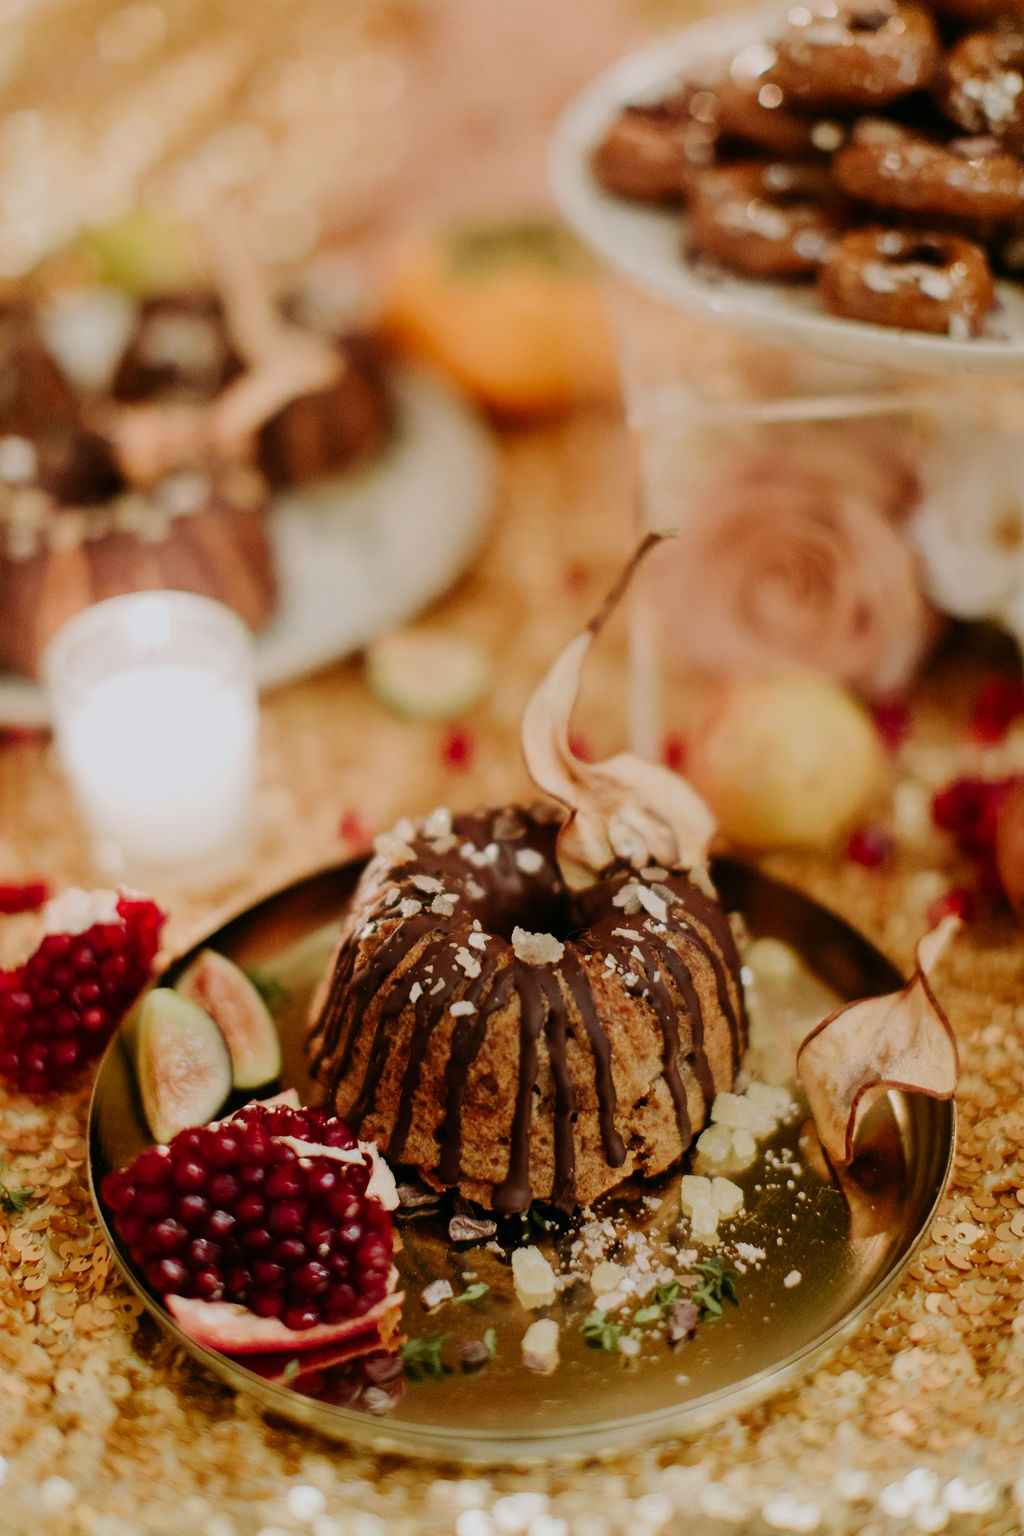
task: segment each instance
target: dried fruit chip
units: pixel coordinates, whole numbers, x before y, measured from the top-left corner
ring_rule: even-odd
[[[618,858],[638,869],[655,863],[675,870],[704,867],[715,824],[711,811],[687,782],[671,770],[624,752],[592,765],[573,753],[569,722],[579,690],[583,663],[591,644],[622,595],[638,563],[661,538],[652,533],[640,545],[590,625],[565,648],[529,700],[522,721],[522,744],[527,770],[537,786],[567,806],[571,813],[558,838],[559,865],[568,886],[578,889],[593,883],[596,873]]]
[[[936,1098],[952,1098],[958,1078],[958,1054],[954,1033],[929,984],[928,975],[960,922],[949,915],[919,941],[915,972],[908,985],[894,993],[864,1000],[840,1008],[812,1030],[800,1046],[796,1062],[822,1144],[833,1162],[843,1166],[852,1162],[857,1129],[870,1106],[890,1088],[924,1093]]]

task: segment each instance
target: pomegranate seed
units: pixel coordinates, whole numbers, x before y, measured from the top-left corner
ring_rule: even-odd
[[[33,881],[20,884],[7,882],[0,883],[0,915],[13,915],[36,911],[44,905],[50,894],[48,885],[42,881]]]
[[[971,922],[977,914],[977,899],[974,892],[964,887],[953,887],[931,903],[927,912],[927,919],[930,926],[934,926],[945,917],[949,915],[957,916],[965,923]]]
[[[1012,723],[1024,715],[1024,684],[995,676],[985,680],[976,696],[968,727],[970,736],[983,744],[993,744],[1003,741]]]
[[[339,820],[338,833],[339,840],[347,846],[350,852],[357,854],[368,851],[372,845],[375,833],[372,823],[357,810],[347,807]]]
[[[305,1213],[302,1203],[296,1200],[281,1200],[270,1205],[267,1212],[267,1224],[271,1232],[277,1236],[286,1236],[295,1234],[301,1230]]]
[[[877,732],[885,748],[892,755],[896,757],[910,736],[912,731],[912,715],[909,702],[904,696],[896,695],[876,702],[871,710]]]
[[[867,825],[854,830],[847,843],[845,853],[847,859],[869,869],[877,868],[885,862],[893,852],[895,842],[891,832],[881,826]]]
[[[173,1253],[184,1245],[188,1236],[187,1230],[178,1222],[171,1218],[160,1222],[151,1228],[150,1236],[152,1244],[156,1249],[169,1253]]]
[[[664,737],[661,748],[661,762],[673,772],[682,773],[685,768],[687,749],[685,739],[679,732],[669,732]]]
[[[476,744],[474,736],[466,727],[459,725],[450,725],[443,731],[440,744],[440,758],[444,766],[455,771],[466,771],[471,767],[476,753]]]
[[[299,1331],[314,1327],[321,1319],[321,1313],[310,1305],[298,1305],[296,1306],[286,1307],[282,1315],[282,1320],[286,1326]]]
[[[590,763],[595,761],[595,754],[592,744],[584,733],[577,731],[570,731],[568,739],[569,748],[572,755],[582,762]]]
[[[280,1317],[284,1309],[285,1302],[283,1295],[272,1291],[260,1291],[253,1296],[249,1305],[256,1315],[262,1317]]]
[[[938,827],[951,833],[962,852],[974,856],[990,853],[993,849],[998,812],[1014,783],[1015,779],[987,780],[975,778],[963,778],[954,781],[934,796],[932,807],[933,819]]]
[[[207,1228],[207,1234],[211,1240],[218,1242],[229,1236],[236,1224],[236,1216],[229,1211],[216,1210],[211,1214]]]

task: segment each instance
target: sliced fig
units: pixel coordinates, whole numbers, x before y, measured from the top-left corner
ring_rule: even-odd
[[[146,1121],[155,1140],[164,1145],[183,1129],[208,1123],[221,1110],[232,1089],[231,1059],[225,1039],[214,1020],[202,1008],[168,988],[156,988],[147,995],[138,1012],[134,1030],[134,1049],[137,1079]]]
[[[326,1323],[302,1330],[291,1329],[276,1318],[259,1316],[248,1308],[231,1302],[209,1302],[170,1294],[164,1298],[166,1306],[182,1330],[197,1343],[229,1354],[267,1353],[288,1350],[294,1352],[367,1336],[377,1340],[389,1333],[404,1299],[403,1292],[392,1291],[363,1314],[333,1323]]]
[[[205,1011],[214,1021],[224,1036],[230,1054],[233,1087],[249,1091],[273,1081],[280,1075],[282,1062],[280,1042],[275,1024],[259,992],[244,972],[224,955],[208,948],[202,950],[176,983],[175,992]]]
[[[435,627],[422,625],[384,635],[366,649],[366,678],[371,689],[386,707],[407,718],[431,723],[454,720],[481,699],[490,684],[491,663],[484,649],[472,637],[455,635]]]

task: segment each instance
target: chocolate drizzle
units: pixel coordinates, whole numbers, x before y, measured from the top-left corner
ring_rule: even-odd
[[[338,954],[325,1005],[312,1023],[309,1046],[315,1072],[337,1110],[358,1132],[365,1120],[394,1160],[409,1152],[430,1178],[454,1186],[466,1179],[463,1138],[468,1086],[491,1031],[515,1018],[519,1040],[511,1121],[498,1117],[508,1140],[507,1169],[490,1190],[494,1210],[514,1213],[540,1197],[570,1210],[576,1202],[578,1093],[570,1065],[569,1043],[591,1055],[601,1149],[610,1174],[630,1159],[622,1133],[631,1107],[617,1105],[613,1046],[614,1018],[604,1017],[597,997],[633,995],[657,1022],[662,1037],[661,1070],[672,1100],[680,1156],[706,1116],[692,1122],[686,1084],[694,1085],[706,1108],[717,1089],[709,1059],[700,987],[713,985],[719,1012],[726,1021],[735,1064],[746,1033],[735,943],[725,913],[683,874],[651,871],[648,878],[617,865],[586,891],[570,894],[562,886],[555,861],[557,822],[529,810],[507,809],[455,817],[449,829],[410,833],[369,865],[355,899],[350,935]],[[420,1093],[431,1047],[442,1025],[449,1031],[436,1126],[421,1124]],[[566,944],[558,965],[520,959],[509,940],[516,927],[553,934]],[[551,1114],[554,1162],[541,1189],[534,1188],[533,1136],[537,1114]],[[428,1165],[423,1162],[423,1130],[430,1131],[438,1150]]]

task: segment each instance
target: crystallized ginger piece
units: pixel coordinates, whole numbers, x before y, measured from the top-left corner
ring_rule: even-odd
[[[514,1282],[517,1298],[524,1308],[531,1310],[554,1303],[557,1293],[555,1275],[546,1257],[535,1247],[521,1247],[512,1252],[512,1265]]]

